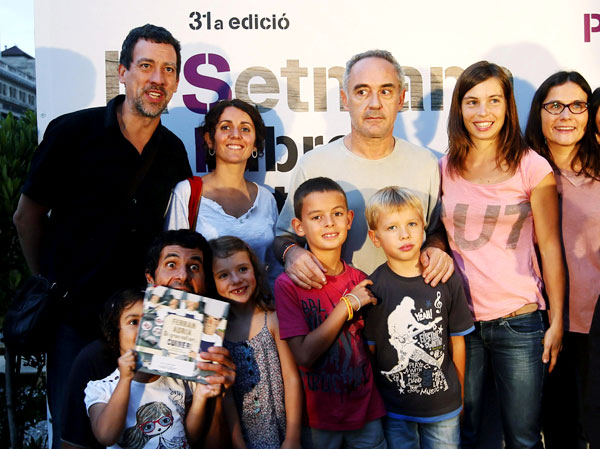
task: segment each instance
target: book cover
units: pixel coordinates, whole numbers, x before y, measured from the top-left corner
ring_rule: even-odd
[[[197,362],[204,361],[200,356],[201,352],[206,351],[211,346],[222,346],[229,308],[229,303],[218,300],[163,286],[148,285],[144,298],[143,312],[135,348],[138,354],[137,369],[143,372],[169,376],[197,382],[207,383],[205,377],[211,375],[211,371],[198,370]]]

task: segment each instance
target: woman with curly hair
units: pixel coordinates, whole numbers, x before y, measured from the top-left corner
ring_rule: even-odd
[[[200,130],[205,145],[207,166],[215,169],[203,177],[197,217],[190,217],[195,211],[190,211],[191,183],[187,180],[178,183],[174,190],[166,219],[166,228],[171,229],[189,228],[195,219],[195,230],[209,240],[225,235],[233,235],[247,242],[262,262],[266,264],[271,286],[281,270],[273,255],[272,249],[278,212],[274,196],[267,188],[250,181],[245,176],[246,168],[253,163],[258,164],[257,158],[263,154],[267,129],[256,107],[238,99],[220,101],[210,109]]]

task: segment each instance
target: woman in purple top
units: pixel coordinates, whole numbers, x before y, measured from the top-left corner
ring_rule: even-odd
[[[544,429],[546,449],[585,447],[587,437],[583,425],[583,399],[588,397],[585,390],[588,373],[588,335],[595,306],[600,290],[600,172],[600,146],[596,137],[597,99],[595,111],[589,110],[592,93],[589,84],[578,72],[561,71],[552,75],[541,84],[533,98],[526,130],[526,138],[530,146],[549,161],[553,168],[559,193],[561,216],[562,239],[568,270],[568,286],[564,312],[564,325],[563,350],[555,370],[547,379],[544,408]]]

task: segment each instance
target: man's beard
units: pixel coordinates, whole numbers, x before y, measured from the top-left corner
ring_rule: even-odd
[[[146,106],[142,98],[146,90],[144,90],[141,95],[136,98],[134,104],[135,108],[139,114],[145,117],[150,118],[154,118],[159,117],[162,113],[167,107],[169,101],[164,101],[163,105],[155,105],[155,108],[151,109]],[[165,89],[159,88],[154,87],[147,90],[160,90],[163,95],[163,99],[167,97]]]

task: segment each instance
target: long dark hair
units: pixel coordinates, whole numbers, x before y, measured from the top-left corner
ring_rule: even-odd
[[[600,134],[600,130],[596,122],[596,117],[598,113],[600,106],[600,86],[594,90],[589,101],[590,106],[589,107],[590,120],[591,128],[593,134]]]
[[[544,102],[551,88],[570,82],[577,84],[585,93],[587,97],[586,101],[590,101],[592,94],[591,88],[583,76],[577,72],[560,71],[547,78],[540,86],[535,93],[532,101],[525,133],[526,142],[537,152],[548,160],[555,169],[556,167],[542,130],[541,113]],[[577,151],[571,162],[571,169],[580,174],[600,181],[600,149],[594,134],[595,122],[595,116],[589,108],[587,127],[583,137],[577,144]],[[581,169],[575,170],[577,163],[581,164]]]
[[[266,278],[265,271],[253,250],[249,247],[247,243],[237,237],[231,236],[223,236],[209,241],[213,254],[213,260],[218,258],[220,259],[227,258],[238,252],[246,252],[252,265],[256,281],[256,288],[251,298],[262,310],[267,311],[273,310],[273,298],[267,283]]]
[[[527,147],[520,130],[516,105],[514,98],[512,82],[507,70],[493,63],[486,61],[480,61],[470,66],[462,73],[458,79],[453,93],[447,128],[449,141],[448,152],[448,166],[451,173],[456,172],[460,173],[465,170],[466,158],[473,143],[465,126],[462,113],[462,101],[466,93],[475,86],[491,78],[496,78],[502,87],[506,103],[506,117],[502,128],[497,138],[497,153],[496,162],[499,167],[503,163],[508,164],[508,169],[513,172],[516,170]]]
[[[110,350],[116,358],[120,357],[120,341],[119,337],[120,325],[120,321],[123,311],[139,301],[143,301],[144,293],[140,290],[131,288],[117,291],[113,294],[105,304],[103,313],[101,319],[101,324],[103,336]]]

